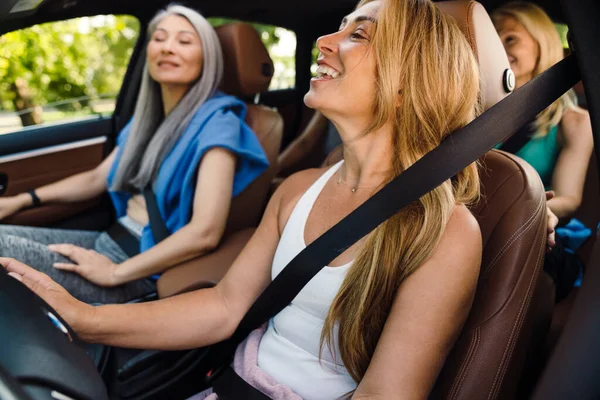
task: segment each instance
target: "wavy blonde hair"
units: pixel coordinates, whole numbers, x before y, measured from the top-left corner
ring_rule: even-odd
[[[394,128],[393,145],[394,154],[392,178],[398,175],[439,144],[451,132],[464,126],[474,119],[479,111],[479,70],[474,55],[456,21],[442,13],[430,0],[384,0],[378,16],[371,49],[376,57],[377,85],[373,108],[372,132],[391,120]],[[342,361],[354,380],[359,383],[366,371],[384,326],[399,286],[410,275],[430,256],[438,244],[456,203],[468,204],[479,198],[479,180],[477,167],[474,163],[458,174],[398,213],[368,235],[331,306],[321,335],[321,350],[326,345],[332,350],[336,324],[339,328],[337,336]],[[374,0],[361,0],[358,8]]]
[[[563,59],[564,53],[561,40],[555,25],[543,9],[534,4],[525,2],[511,2],[495,10],[491,15],[494,25],[498,24],[503,18],[513,18],[526,29],[537,43],[539,52],[536,66],[532,74],[532,79]],[[576,96],[573,90],[569,91],[543,111],[537,115],[534,125],[535,137],[542,137],[547,135],[553,127],[559,124],[566,110],[571,109],[576,109],[577,103]]]

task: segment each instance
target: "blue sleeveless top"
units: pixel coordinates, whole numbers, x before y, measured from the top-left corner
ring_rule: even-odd
[[[191,220],[198,165],[203,155],[213,147],[224,147],[236,155],[236,170],[233,182],[233,197],[237,196],[268,167],[269,163],[260,143],[254,133],[245,123],[246,107],[243,102],[232,96],[218,92],[198,109],[188,126],[172,149],[165,157],[153,184],[153,188],[161,216],[170,233],[176,232]],[[131,120],[120,133],[117,139],[117,154],[108,176],[109,193],[118,218],[126,214],[128,201],[132,194],[110,190],[121,158],[123,149],[130,132]],[[155,244],[149,223],[143,229],[140,241],[140,253],[156,245]]]
[[[561,150],[557,140],[558,130],[558,126],[554,126],[544,137],[533,137],[520,149],[514,154],[528,162],[538,173],[547,191],[551,188],[553,172],[557,161],[558,156]],[[500,148],[499,144],[496,148]]]

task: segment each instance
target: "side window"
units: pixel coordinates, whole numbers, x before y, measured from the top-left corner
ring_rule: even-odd
[[[120,88],[139,33],[139,21],[131,16],[103,15],[42,24],[0,36],[0,134],[12,133],[33,125],[66,123],[87,118],[112,115]]]
[[[296,36],[294,32],[283,28],[271,25],[251,23],[258,32],[274,63],[274,75],[270,85],[269,91],[294,88],[296,75],[295,66],[296,40]],[[209,22],[215,27],[231,22],[235,22],[235,20],[223,18],[208,18]]]
[[[568,27],[566,24],[556,23],[555,22],[555,26],[558,32],[564,49],[568,49],[569,47],[568,41],[567,39]]]

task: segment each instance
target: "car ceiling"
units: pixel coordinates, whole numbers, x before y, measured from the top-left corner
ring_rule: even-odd
[[[178,3],[197,8],[206,16],[221,16],[256,22],[268,23],[288,28],[298,32],[304,32],[310,28],[312,34],[317,35],[327,32],[338,24],[342,16],[349,12],[356,4],[357,0],[251,0],[185,0]],[[87,15],[110,14],[131,14],[145,19],[153,14],[156,10],[169,4],[172,0],[106,0],[98,1],[76,0],[45,0],[34,13],[8,14],[17,0],[3,0],[0,5],[0,20],[5,20],[0,31],[4,32],[15,29],[27,19],[28,25],[46,21]],[[559,0],[532,0],[547,11],[555,21],[563,21]],[[490,11],[508,0],[478,0]]]

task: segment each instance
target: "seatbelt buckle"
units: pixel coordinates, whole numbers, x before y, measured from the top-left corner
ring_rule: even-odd
[[[226,364],[220,367],[214,368],[208,371],[205,376],[205,381],[212,387],[214,383],[222,374],[229,366],[229,364]]]

